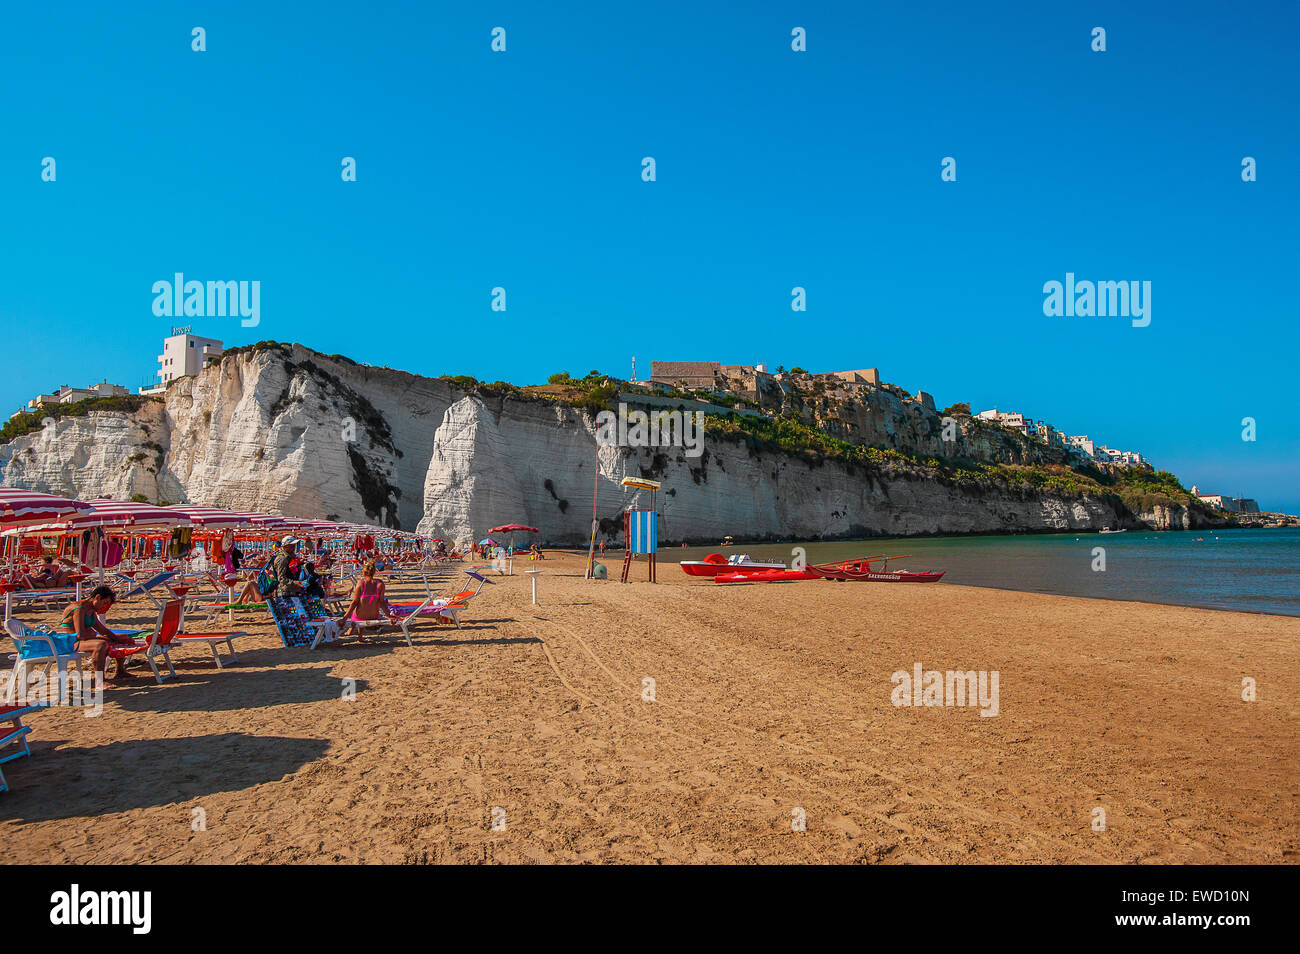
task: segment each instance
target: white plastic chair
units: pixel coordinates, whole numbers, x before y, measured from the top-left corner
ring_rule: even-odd
[[[80,665],[86,654],[74,651],[70,654],[59,654],[50,634],[30,627],[16,619],[8,619],[4,625],[6,631],[17,647],[18,652],[13,655],[14,665],[4,698],[6,704],[12,703],[19,683],[26,685],[28,668],[37,666],[44,667],[47,672],[50,665],[57,666],[60,702],[68,684],[67,671],[70,665],[77,667],[80,675]],[[34,650],[40,650],[24,658],[23,651],[28,644],[32,644]]]

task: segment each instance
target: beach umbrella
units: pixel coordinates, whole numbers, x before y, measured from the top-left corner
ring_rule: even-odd
[[[79,513],[90,512],[92,508],[83,502],[60,496],[16,488],[0,487],[0,529],[9,530],[15,528],[49,523]],[[12,575],[18,544],[17,539],[10,546],[9,570]]]
[[[92,505],[73,499],[39,492],[6,487],[0,487],[0,526],[7,528],[56,522],[64,518],[93,511]]]
[[[501,526],[489,529],[488,533],[510,533],[510,539],[509,548],[512,553],[514,550],[514,536],[515,532],[530,532],[535,533],[539,532],[537,528],[519,524],[507,524]]]
[[[68,530],[75,533],[91,527],[119,527],[126,532],[128,553],[131,551],[134,534],[139,531],[158,530],[166,531],[193,526],[193,522],[187,515],[170,509],[136,501],[122,501],[103,499],[91,501],[92,513],[75,517],[67,522]],[[105,568],[101,565],[99,569],[99,581],[103,582]]]
[[[243,527],[252,525],[249,514],[238,513],[210,507],[202,507],[187,505],[169,505],[166,509],[183,514],[189,518],[193,525],[206,528]]]
[[[70,529],[109,525],[158,528],[189,527],[194,523],[186,514],[171,509],[140,502],[103,499],[90,501],[92,512],[73,517],[65,522]]]

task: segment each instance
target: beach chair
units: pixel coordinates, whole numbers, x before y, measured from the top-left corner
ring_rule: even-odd
[[[429,617],[447,619],[460,629],[460,615],[468,606],[469,601],[478,595],[484,585],[493,582],[474,570],[465,570],[466,575],[478,581],[478,585],[472,589],[467,589],[446,598],[434,598],[425,580],[427,598],[421,603],[408,602],[389,603],[394,615],[403,617],[402,628],[410,643],[410,627],[419,617]]]
[[[150,592],[155,588],[162,585],[174,597],[176,596],[167,585],[180,572],[177,570],[168,570],[156,574],[145,581],[138,583],[128,576],[121,574],[114,575],[129,584],[129,588],[119,595],[119,600],[127,600],[137,596],[143,596],[150,600],[160,611],[164,604]]]
[[[214,603],[203,603],[199,605],[198,609],[207,611],[205,625],[211,625],[221,612],[227,612],[232,622],[234,611],[247,612],[259,612],[266,609],[266,603],[244,603],[219,601]]]
[[[5,630],[14,642],[18,651],[13,656],[14,664],[3,700],[5,704],[13,703],[18,685],[26,685],[29,667],[43,667],[47,672],[49,666],[56,665],[61,702],[67,683],[67,672],[70,665],[80,669],[80,663],[86,656],[78,651],[60,652],[54,634],[49,630],[30,627],[15,618],[4,622]]]
[[[54,601],[63,602],[77,598],[78,591],[76,587],[53,589],[27,589],[10,591],[4,595],[5,609],[5,619],[11,618],[13,608],[20,605],[24,606],[39,602],[47,613],[57,608],[51,605]]]
[[[26,737],[32,729],[27,726],[23,726],[21,720],[23,716],[47,707],[45,704],[31,705],[13,705],[5,704],[0,706],[0,765],[21,757],[30,756],[30,748]],[[0,792],[10,791],[2,771],[0,771]],[[11,747],[18,747],[18,751],[7,753],[3,751]]]
[[[160,655],[166,663],[169,677],[176,675],[169,653],[177,646],[206,644],[212,652],[218,668],[223,669],[225,664],[236,660],[232,639],[247,635],[243,632],[182,634],[183,614],[183,603],[179,598],[165,602],[160,610],[155,630],[144,641],[128,645],[110,645],[108,656],[114,659],[124,659],[142,652],[159,685],[168,677],[163,676],[156,660]],[[218,644],[225,642],[230,656],[224,664],[218,650]]]
[[[393,622],[386,618],[374,620],[359,620],[352,617],[344,620],[341,626],[346,627],[356,627],[357,631],[355,638],[362,639],[367,634],[373,632],[378,634],[386,630],[392,630],[394,635],[399,631],[409,647],[413,645],[412,638],[404,620]],[[324,631],[318,633],[311,646],[315,650],[324,637]]]

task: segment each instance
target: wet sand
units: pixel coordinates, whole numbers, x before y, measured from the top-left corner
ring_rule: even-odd
[[[176,652],[178,679],[108,689],[98,719],[65,707],[31,715],[33,756],[3,765],[12,792],[0,794],[0,836],[8,862],[370,862],[1295,863],[1300,855],[1299,619],[952,586],[811,583],[727,586],[689,579],[663,560],[656,586],[635,566],[632,584],[582,581],[582,557],[560,555],[541,564],[540,606],[530,605],[527,577],[500,578],[472,603],[459,630],[422,623],[413,648],[397,640],[286,650],[263,614],[237,614],[239,663],[220,672],[197,646]],[[896,707],[891,673],[925,668],[999,672],[998,715],[982,718],[978,706]],[[137,602],[114,610],[110,623],[153,616]],[[1242,701],[1243,676],[1257,680],[1257,702]],[[605,561],[616,577],[621,554]]]

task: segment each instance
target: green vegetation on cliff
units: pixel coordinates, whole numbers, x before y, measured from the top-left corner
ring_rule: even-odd
[[[84,417],[93,411],[119,412],[132,415],[149,402],[163,403],[161,398],[149,396],[127,395],[123,396],[92,398],[68,404],[47,405],[35,411],[20,413],[6,422],[0,430],[0,444],[7,443],[16,438],[42,430],[44,418]]]
[[[1005,488],[1053,494],[1066,498],[1113,498],[1132,513],[1149,512],[1156,506],[1204,509],[1204,505],[1191,494],[1172,473],[1141,468],[1075,467],[1053,464],[1018,465],[989,463],[957,458],[920,457],[894,449],[858,445],[843,441],[788,416],[773,418],[730,415],[726,418],[709,416],[705,417],[705,432],[710,438],[745,444],[755,451],[769,451],[795,456],[814,466],[828,460],[877,474],[887,469],[901,478],[926,479],[971,490]]]

